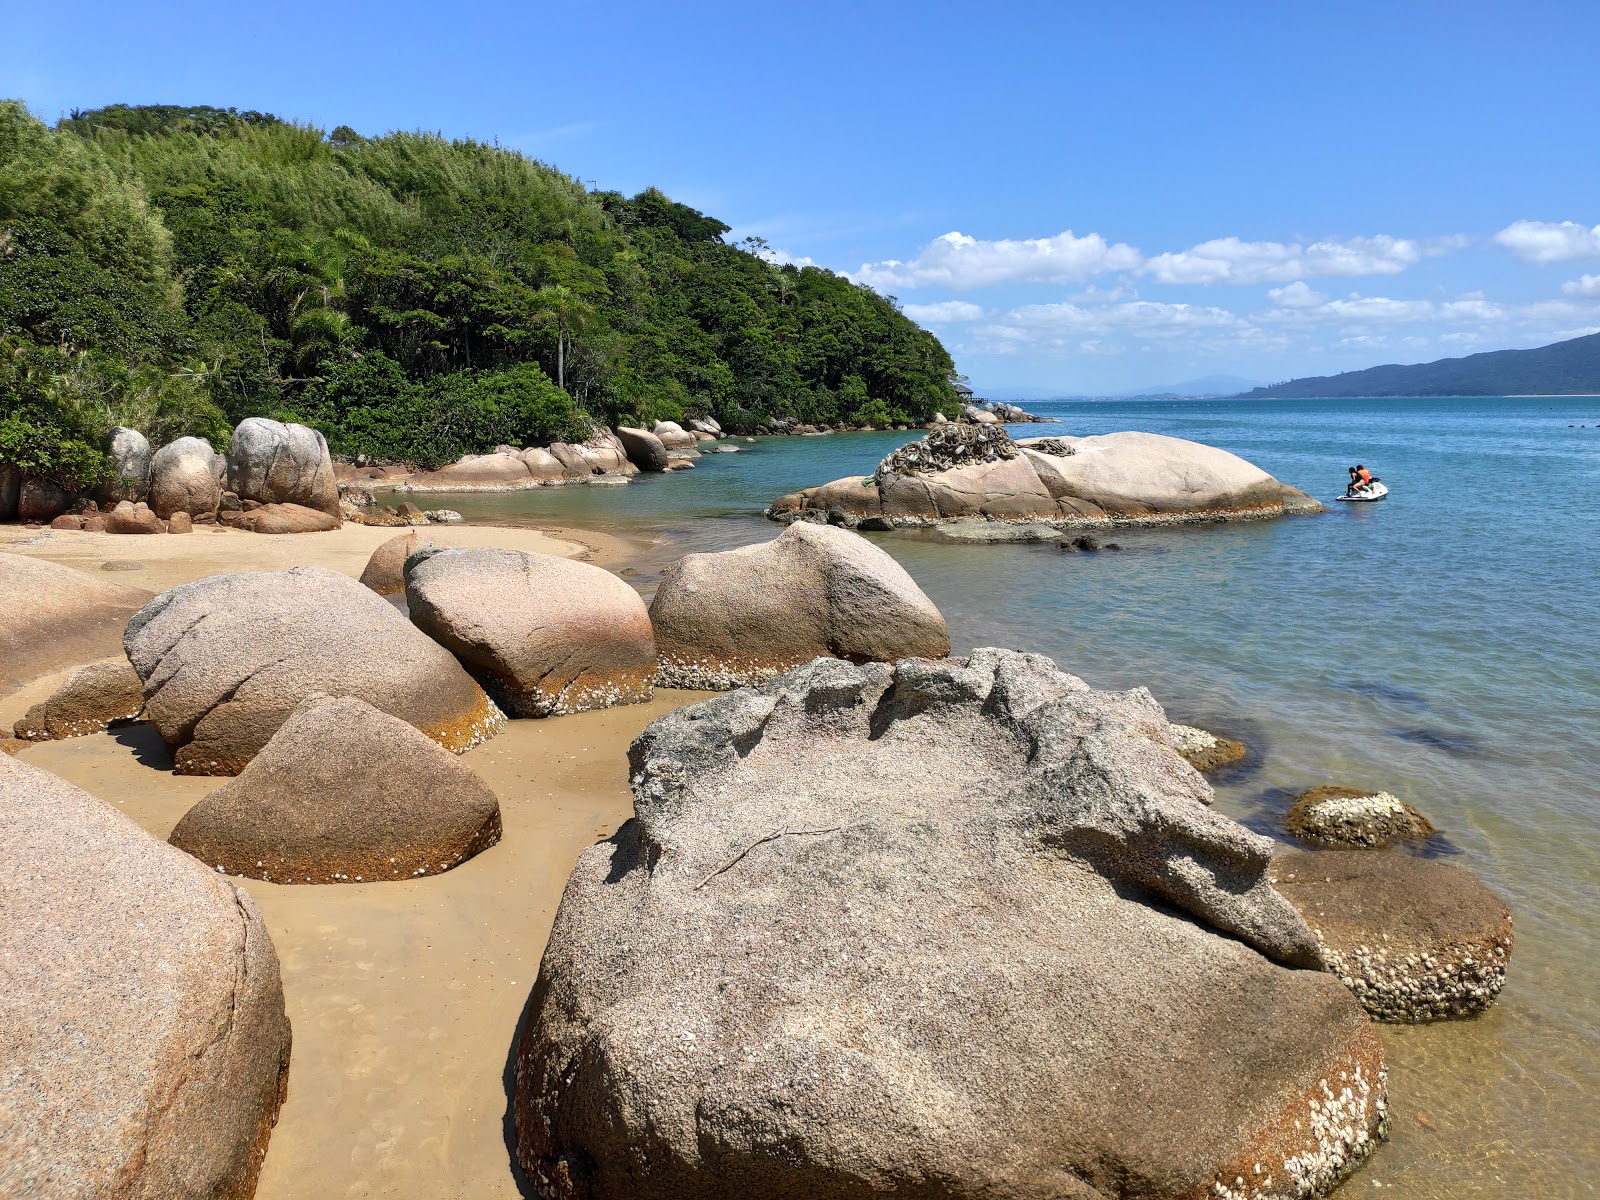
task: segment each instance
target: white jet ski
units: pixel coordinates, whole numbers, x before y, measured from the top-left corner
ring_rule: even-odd
[[[1385,499],[1389,493],[1388,487],[1375,477],[1368,486],[1355,492],[1341,495],[1334,499],[1344,502],[1373,502]]]

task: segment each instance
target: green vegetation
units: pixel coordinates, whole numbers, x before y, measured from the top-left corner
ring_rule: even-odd
[[[1600,334],[1592,334],[1534,349],[1497,351],[1415,365],[1387,365],[1325,377],[1310,377],[1256,389],[1246,394],[1252,398],[1550,395],[1600,396]]]
[[[433,465],[498,444],[584,437],[598,423],[650,422],[708,413],[739,433],[774,415],[812,423],[904,423],[958,410],[948,352],[886,299],[826,270],[766,262],[760,241],[727,245],[728,227],[651,189],[634,196],[586,191],[578,181],[501,147],[410,132],[367,139],[344,126],[329,134],[264,114],[203,107],[119,106],[75,114],[49,129],[15,101],[0,102],[0,462],[86,484],[105,470],[98,446],[111,424],[140,427],[157,443],[191,432],[223,445],[232,426],[249,415],[273,415],[317,425],[337,452]]]

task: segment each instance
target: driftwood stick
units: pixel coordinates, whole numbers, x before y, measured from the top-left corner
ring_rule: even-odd
[[[700,890],[714,878],[734,866],[758,846],[785,836],[810,836],[836,832],[844,826],[834,826],[825,828],[797,830],[784,828],[776,829],[755,840],[722,863],[700,881],[693,890]]]

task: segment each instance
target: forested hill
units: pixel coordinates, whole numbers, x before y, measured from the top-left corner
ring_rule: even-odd
[[[1600,395],[1600,334],[1593,334],[1535,349],[1497,351],[1415,365],[1388,365],[1330,376],[1304,378],[1257,389],[1245,394],[1250,398],[1431,396],[1583,395]]]
[[[329,133],[259,113],[210,108],[111,106],[43,125],[19,101],[0,101],[0,461],[61,475],[92,475],[103,430],[118,422],[144,429],[155,442],[192,432],[221,443],[244,416],[276,415],[320,426],[338,452],[433,463],[505,442],[524,444],[582,433],[590,423],[646,422],[709,413],[732,431],[750,430],[767,414],[820,422],[890,423],[958,411],[948,352],[886,299],[824,269],[769,263],[758,241],[727,245],[728,226],[650,189],[635,196],[587,191],[578,180],[499,146],[410,132],[367,138],[343,126]]]

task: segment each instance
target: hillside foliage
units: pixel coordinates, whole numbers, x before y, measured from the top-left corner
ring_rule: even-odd
[[[894,302],[823,269],[770,262],[761,243],[727,244],[728,226],[651,189],[634,196],[586,190],[579,181],[503,147],[415,132],[367,138],[344,126],[328,132],[261,114],[205,107],[119,106],[75,114],[48,128],[17,101],[0,101],[0,460],[86,482],[96,476],[100,441],[114,423],[141,427],[155,442],[192,432],[222,444],[237,421],[260,414],[300,420],[323,429],[335,451],[431,465],[502,442],[522,444],[584,436],[595,426],[712,414],[730,431],[750,431],[764,418],[883,424],[957,412],[950,357],[934,336],[902,316]]]

